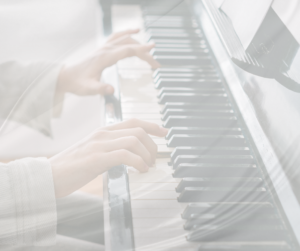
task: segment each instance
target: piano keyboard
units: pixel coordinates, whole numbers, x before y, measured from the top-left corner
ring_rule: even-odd
[[[155,167],[149,169],[149,173],[140,173],[129,167],[128,173],[133,231],[135,250],[203,250],[207,251],[234,250],[260,251],[293,250],[293,237],[289,234],[285,221],[277,207],[269,186],[264,176],[263,168],[257,159],[249,140],[249,135],[228,90],[201,28],[193,17],[187,4],[183,2],[163,16],[160,15],[174,5],[173,1],[145,1],[142,10],[147,42],[154,42],[156,46],[151,53],[162,66],[150,74],[148,70],[141,68],[139,72],[132,72],[127,64],[119,65],[122,115],[123,119],[136,118],[157,123],[169,129],[169,132],[165,139],[153,137],[158,146],[158,156]],[[133,77],[125,78],[132,73]]]

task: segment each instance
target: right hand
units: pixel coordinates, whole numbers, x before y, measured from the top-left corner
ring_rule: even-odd
[[[63,197],[77,190],[96,177],[114,166],[124,164],[133,167],[142,172],[147,172],[149,167],[153,165],[155,161],[157,152],[157,146],[148,134],[154,135],[160,137],[164,137],[167,133],[167,129],[161,127],[156,124],[135,119],[131,119],[114,125],[98,129],[81,141],[62,152],[50,158],[53,175],[56,197]]]
[[[130,36],[139,32],[139,29],[129,30],[112,34],[108,39],[107,42],[94,53],[83,60],[75,64],[63,66],[59,74],[57,83],[56,94],[61,97],[64,93],[69,92],[78,95],[95,95],[99,94],[104,95],[112,95],[115,89],[110,85],[101,82],[100,79],[104,69],[116,63],[120,60],[129,57],[136,56],[150,64],[154,68],[158,68],[160,65],[149,52],[154,46],[154,44],[140,44]]]

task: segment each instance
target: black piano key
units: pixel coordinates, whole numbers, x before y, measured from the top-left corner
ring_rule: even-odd
[[[210,87],[219,88],[223,88],[223,84],[222,84],[221,80],[218,79],[212,80],[208,78],[209,79],[197,79],[197,80],[189,78],[183,78],[179,79],[175,78],[162,78],[164,79],[160,79],[155,85],[155,88],[160,89],[164,87],[183,87],[187,88],[198,87],[200,86],[209,88]]]
[[[161,111],[160,113],[163,114],[166,110],[171,109],[203,109],[220,110],[225,109],[223,110],[231,109],[232,107],[230,103],[213,103],[209,102],[199,103],[179,102],[168,102],[166,103],[165,103],[164,107]]]
[[[190,88],[186,87],[167,87],[161,88],[157,96],[159,99],[165,93],[170,93],[168,94],[177,93],[181,94],[184,93],[189,93],[200,94],[204,93],[213,94],[217,93],[218,94],[222,93],[221,94],[225,93],[225,92],[224,88],[214,87],[199,86]]]
[[[159,104],[163,104],[172,102],[176,102],[176,101],[181,103],[183,102],[204,103],[226,103],[228,102],[228,98],[227,94],[217,93],[163,93],[158,102]]]
[[[254,160],[253,156],[249,155],[180,155],[174,160],[173,165],[173,169],[176,169],[180,164],[193,163],[209,163],[214,164],[212,163],[219,164],[254,164]]]
[[[165,129],[166,128],[177,127],[185,126],[192,127],[202,125],[200,126],[207,127],[214,127],[212,128],[220,127],[224,128],[229,127],[237,127],[237,118],[233,116],[234,117],[213,117],[193,116],[170,116],[166,121],[164,124]]]
[[[194,232],[190,234],[186,237],[188,241],[207,242],[226,242],[230,241],[235,242],[257,242],[261,241],[264,242],[281,241],[285,241],[288,239],[287,235],[286,230],[279,226],[263,226],[257,227],[253,226],[249,227],[245,226],[233,227],[227,226],[229,227],[222,227],[217,228],[212,227],[210,228],[204,228],[200,230]]]
[[[243,135],[199,135],[195,134],[195,135],[191,134],[183,135],[185,134],[180,134],[176,135],[176,134],[171,137],[167,144],[168,147],[190,146],[214,147],[246,147],[247,143]]]
[[[191,134],[210,135],[242,135],[242,132],[240,128],[215,128],[195,127],[172,127],[168,132],[168,133],[165,138],[168,140],[174,135],[183,134],[188,135],[186,134]]]
[[[234,114],[233,110],[214,110],[198,109],[169,109],[162,115],[161,119],[162,121],[166,121],[170,116],[208,116],[230,117],[234,115]]]
[[[204,163],[181,163],[175,170],[173,174],[173,178],[196,177],[216,177],[214,178],[221,177],[258,177],[259,173],[255,164],[224,164]]]
[[[178,55],[174,56],[166,55],[158,55],[152,57],[162,65],[196,65],[207,64],[211,63],[211,58],[208,56],[182,56]]]
[[[276,212],[272,204],[268,203],[224,203],[218,202],[216,203],[189,203],[185,209],[182,214],[182,219],[193,219],[198,218],[205,214],[214,215],[214,217],[227,217],[243,215],[243,216],[248,215],[251,217],[254,215],[275,215]],[[262,178],[254,178],[260,180]],[[244,179],[249,179],[248,177]]]
[[[183,191],[180,194],[178,198],[178,202],[263,202],[268,201],[268,194],[265,188],[239,188],[217,187],[185,187]]]
[[[261,178],[213,178],[201,177],[199,178],[183,178],[176,188],[176,192],[180,193],[187,187],[226,187],[235,188],[239,187],[252,188],[258,188],[263,186],[263,182]]]
[[[251,150],[247,147],[193,147],[189,146],[187,147],[182,146],[184,147],[176,147],[170,156],[170,163],[172,164],[177,157],[181,155],[251,155]]]

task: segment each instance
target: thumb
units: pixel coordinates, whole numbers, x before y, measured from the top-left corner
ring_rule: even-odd
[[[114,92],[114,87],[108,84],[106,84],[100,83],[98,91],[99,94],[104,95],[112,95]]]
[[[113,86],[109,85],[110,84],[105,84],[105,83],[94,80],[88,82],[87,81],[85,85],[86,93],[86,94],[90,95],[94,95],[98,94],[103,95],[111,95],[114,93],[114,89]]]

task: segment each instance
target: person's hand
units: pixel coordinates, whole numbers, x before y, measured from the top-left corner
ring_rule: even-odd
[[[63,197],[75,191],[96,177],[114,166],[122,164],[134,167],[141,172],[147,172],[149,167],[153,165],[155,161],[157,152],[157,146],[148,134],[163,137],[167,135],[167,129],[161,127],[156,124],[135,119],[132,119],[121,123],[99,129],[94,132],[76,144],[62,152],[50,158],[53,176],[55,191],[57,197]]]
[[[114,64],[118,61],[127,57],[136,56],[149,63],[153,68],[157,68],[160,66],[156,60],[148,53],[155,45],[153,44],[141,44],[129,36],[139,32],[139,29],[134,30],[129,30],[122,32],[116,33],[110,36],[105,44],[91,56],[80,62],[75,65],[65,66],[62,69],[59,75],[57,85],[57,93],[64,93],[68,92],[80,95],[93,95],[98,94],[105,95],[109,95],[113,94],[114,90],[112,86],[100,82],[102,71],[106,68]]]

